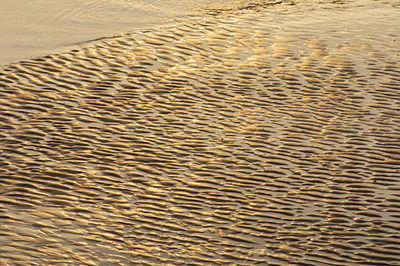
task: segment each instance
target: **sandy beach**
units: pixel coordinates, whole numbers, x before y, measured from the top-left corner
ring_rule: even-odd
[[[190,17],[199,17],[206,13],[234,10],[251,5],[262,6],[282,1],[276,0],[195,0],[83,0],[54,0],[2,0],[0,7],[0,66],[26,59],[42,56],[52,53],[58,53],[67,51],[98,39],[106,39],[118,34],[128,32],[134,32],[151,29],[169,23],[174,23],[175,20]]]
[[[64,52],[59,52],[7,64],[0,71],[0,265],[335,265],[400,265],[400,62],[400,6],[397,0],[379,1],[305,1],[268,4],[262,0],[205,8],[201,16],[187,17],[146,30],[127,32],[95,42],[86,43]]]

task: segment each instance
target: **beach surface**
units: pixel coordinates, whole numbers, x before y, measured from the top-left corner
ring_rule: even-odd
[[[2,0],[0,7],[0,66],[21,60],[51,53],[66,51],[85,43],[98,39],[104,39],[123,32],[131,32],[153,28],[168,23],[172,23],[176,20],[190,16],[200,16],[211,9],[218,10],[235,9],[251,4],[262,5],[269,3],[281,2],[274,0],[263,1],[251,0],[212,0],[127,0],[60,0],[56,1],[50,0]]]
[[[399,1],[365,1],[306,1],[269,5],[261,3],[238,7],[211,8],[201,16],[181,20],[145,31],[131,32],[79,46],[71,50],[8,64],[0,69],[0,264],[39,265],[163,265],[400,265],[400,27]]]

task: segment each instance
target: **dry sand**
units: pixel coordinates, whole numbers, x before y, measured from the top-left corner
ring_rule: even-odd
[[[9,65],[0,72],[0,263],[40,265],[70,264],[111,265],[209,264],[274,265],[400,265],[400,72],[399,29],[400,14],[397,1],[376,2],[363,1],[322,5],[289,5],[242,10],[240,14],[224,13],[199,20],[185,21],[161,29],[118,37],[64,53],[51,55]]]

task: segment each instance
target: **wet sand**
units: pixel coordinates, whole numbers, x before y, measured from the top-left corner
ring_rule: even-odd
[[[136,32],[140,30],[145,30],[169,23],[173,23],[177,19],[181,19],[187,17],[200,16],[205,12],[231,9],[235,10],[242,6],[257,5],[279,2],[278,0],[269,0],[265,1],[255,0],[165,0],[76,0],[72,1],[66,0],[2,0],[0,7],[0,66],[14,62],[53,53],[65,52],[97,39],[103,39],[111,37],[122,32]]]
[[[109,37],[122,32],[142,30],[162,24],[187,13],[187,9],[184,1],[179,5],[174,0],[159,1],[155,0],[77,0],[73,1],[65,0],[54,1],[50,0],[23,0],[17,1],[3,0],[0,6],[0,52],[0,65],[52,53],[66,51],[82,43],[88,42],[98,38]]]
[[[181,22],[151,31],[127,34],[70,51],[8,65],[0,71],[0,264],[158,265],[162,264],[219,265],[400,265],[400,94],[399,6],[396,1],[377,2],[360,1],[356,2],[313,5],[276,5],[270,8],[248,8]]]

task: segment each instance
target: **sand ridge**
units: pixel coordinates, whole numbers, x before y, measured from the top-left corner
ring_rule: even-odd
[[[158,30],[125,35],[67,52],[11,64],[0,71],[0,258],[2,263],[39,265],[48,264],[143,264],[148,265],[161,264],[320,265],[399,265],[399,204],[400,114],[398,89],[400,85],[398,10],[390,5],[374,3],[373,10],[370,5],[301,11],[286,6],[267,13],[249,11],[237,16],[210,16],[195,22],[184,22]]]

